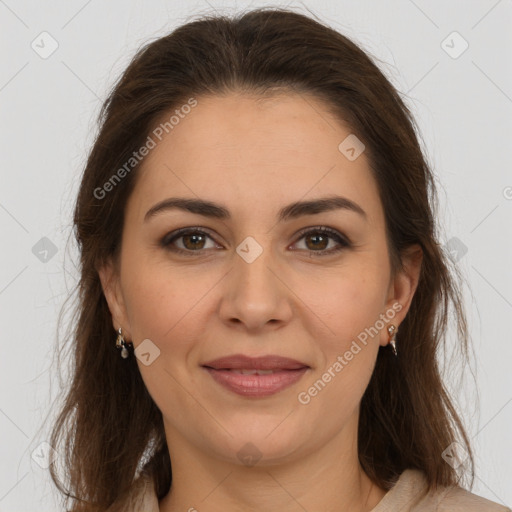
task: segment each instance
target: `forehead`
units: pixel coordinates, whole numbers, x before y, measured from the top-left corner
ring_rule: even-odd
[[[290,202],[335,193],[367,205],[368,215],[379,215],[367,204],[378,201],[378,192],[364,151],[355,159],[347,159],[343,144],[347,138],[354,137],[348,125],[328,111],[326,104],[311,95],[290,93],[265,98],[234,93],[221,96],[198,97],[196,106],[173,118],[174,123],[165,125],[175,111],[165,114],[154,128],[160,127],[160,141],[151,134],[157,144],[142,162],[133,196],[141,216],[154,203],[168,196],[198,197],[229,205],[234,209],[263,210],[266,206],[273,211]]]

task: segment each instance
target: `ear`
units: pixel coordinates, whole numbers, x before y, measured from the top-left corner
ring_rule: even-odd
[[[119,273],[112,261],[110,260],[98,269],[97,269],[101,284],[112,318],[113,327],[116,333],[121,326],[124,338],[128,341],[131,340],[131,331],[126,311],[124,299],[121,287]]]
[[[398,328],[406,316],[418,285],[423,256],[423,252],[421,248],[417,243],[405,249],[401,254],[402,264],[403,268],[397,271],[390,281],[385,311],[395,313],[388,325],[393,324]],[[384,346],[389,343],[387,328],[382,330],[381,345]]]

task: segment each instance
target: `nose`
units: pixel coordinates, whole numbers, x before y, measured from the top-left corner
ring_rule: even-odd
[[[219,313],[223,321],[246,331],[255,332],[266,328],[277,329],[290,321],[293,311],[292,307],[293,293],[286,284],[283,272],[279,270],[277,260],[273,259],[271,249],[265,248],[256,259],[245,258],[237,253],[234,257],[233,266],[223,281],[224,286]]]

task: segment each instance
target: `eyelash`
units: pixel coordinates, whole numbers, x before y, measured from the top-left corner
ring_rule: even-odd
[[[317,226],[319,227],[307,228],[300,231],[298,235],[297,242],[309,234],[316,234],[320,233],[324,235],[331,235],[329,236],[341,245],[335,249],[314,251],[309,250],[312,256],[316,256],[320,257],[337,253],[352,246],[350,241],[335,230],[324,226]],[[166,235],[161,240],[160,245],[166,249],[173,252],[190,256],[194,253],[200,253],[205,251],[200,249],[196,251],[183,249],[176,247],[170,247],[173,242],[187,234],[196,234],[205,235],[210,238],[212,238],[207,231],[203,231],[205,228],[199,227],[189,228],[182,228]]]

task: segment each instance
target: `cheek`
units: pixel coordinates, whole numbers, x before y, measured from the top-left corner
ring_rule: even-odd
[[[315,337],[316,348],[323,354],[314,374],[301,390],[303,399],[309,401],[310,413],[319,417],[329,415],[333,429],[345,422],[358,405],[371,378],[379,346],[381,321],[377,326],[383,308],[385,293],[385,282],[382,275],[367,267],[365,271],[355,272],[352,266],[344,271],[338,272],[321,287],[323,291],[313,291],[311,309],[316,313],[316,325],[327,335]],[[309,329],[314,332],[311,325]]]
[[[347,265],[323,277],[321,281],[311,285],[305,282],[301,285],[302,291],[298,293],[302,297],[307,297],[306,304],[315,313],[321,332],[326,334],[324,339],[331,340],[328,345],[329,352],[343,350],[350,345],[352,341],[376,323],[385,303],[386,291],[385,273],[376,270],[377,266],[368,264],[352,265]]]
[[[148,338],[163,348],[169,339],[173,339],[173,345],[179,345],[183,332],[188,332],[189,339],[194,333],[194,329],[199,329],[200,324],[197,318],[200,312],[202,299],[206,292],[214,287],[217,280],[215,276],[204,273],[200,276],[191,268],[178,270],[161,262],[157,264],[134,257],[132,261],[127,257],[126,272],[123,288],[127,313],[129,320],[133,338],[136,343]]]
[[[199,338],[202,332],[200,297],[205,293],[194,293],[193,288],[184,292],[175,292],[171,286],[152,295],[148,293],[145,300],[143,293],[130,303],[133,313],[130,318],[134,339],[136,343],[148,338],[156,344],[161,351],[172,349],[175,354],[190,347],[190,341]]]
[[[194,389],[194,384],[189,371],[188,361],[195,358],[200,345],[197,341],[204,337],[205,293],[214,287],[219,280],[205,274],[200,277],[191,270],[179,271],[159,265],[142,265],[139,260],[137,273],[132,273],[125,286],[126,306],[135,347],[148,338],[154,345],[149,345],[150,360],[147,366],[141,359],[137,361],[141,375],[149,392],[160,409],[171,417],[178,410],[194,410],[197,404],[190,394],[182,392],[184,383],[187,388]]]

